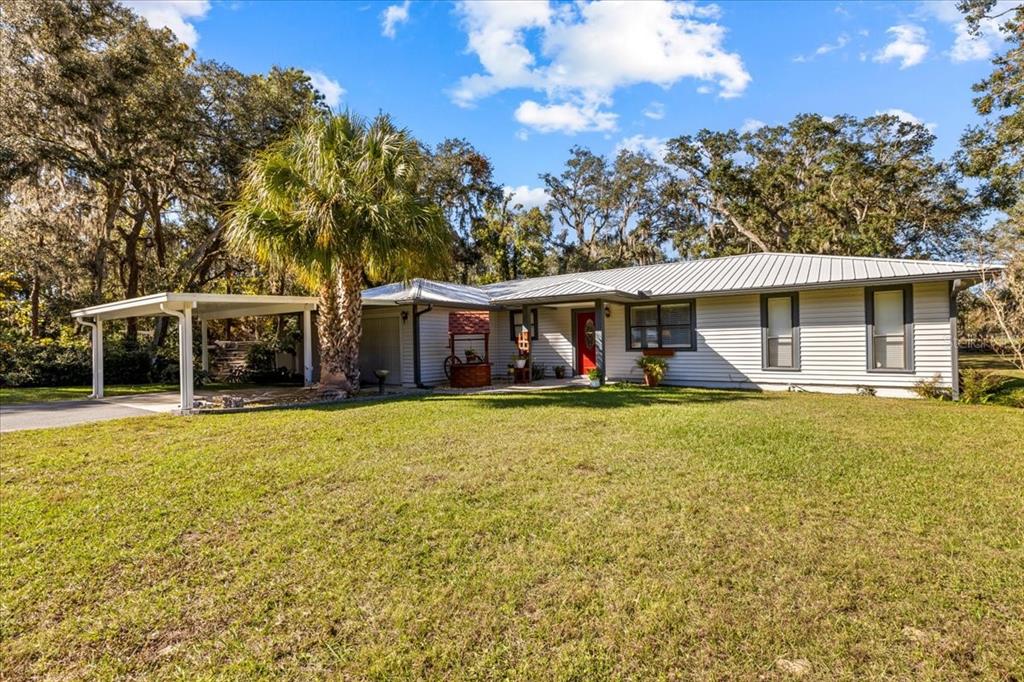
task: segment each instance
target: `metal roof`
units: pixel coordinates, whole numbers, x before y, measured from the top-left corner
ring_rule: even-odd
[[[453,305],[475,307],[491,307],[490,296],[480,288],[470,286],[423,279],[414,279],[407,283],[393,283],[362,291],[362,305],[379,305],[421,303],[441,305]]]
[[[983,268],[980,264],[920,260],[777,253],[757,253],[700,260],[675,262],[512,281],[482,286],[494,303],[531,302],[600,294],[612,298],[687,296],[861,285],[884,282],[938,281],[954,279],[978,279]]]
[[[140,297],[105,303],[71,311],[72,318],[92,318],[100,320],[122,319],[131,317],[167,315],[167,310],[193,309],[199,318],[216,319],[263,315],[284,314],[316,309],[318,299],[314,297],[293,296],[220,294],[163,292]]]
[[[423,303],[467,307],[496,307],[535,302],[579,301],[600,298],[611,300],[697,296],[793,289],[803,289],[921,281],[978,280],[984,268],[981,264],[922,260],[779,253],[756,253],[742,255],[549,276],[503,282],[476,287],[421,279],[377,287],[363,292],[363,305]]]

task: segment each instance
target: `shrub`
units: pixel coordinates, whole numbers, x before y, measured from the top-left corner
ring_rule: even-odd
[[[0,340],[0,385],[19,387],[46,386],[85,386],[90,384],[92,375],[91,344],[87,335],[66,332],[57,338],[32,338],[29,334],[11,333],[9,329]],[[177,348],[159,349],[155,354],[145,347],[113,335],[104,340],[104,380],[107,385],[126,384],[140,384],[152,382],[175,382],[178,378]]]
[[[924,379],[920,380],[914,384],[912,390],[919,396],[924,398],[943,400],[950,398],[949,390],[940,385],[942,381],[940,374],[936,374],[929,379]]]
[[[532,366],[531,376],[532,380],[538,380],[543,379],[546,373],[547,368],[545,364],[539,363],[534,363]]]
[[[247,369],[257,371],[263,371],[275,369],[276,356],[278,349],[276,344],[268,343],[261,341],[257,341],[250,346],[247,351],[245,360]]]
[[[991,399],[1008,382],[1007,378],[994,373],[973,369],[965,369],[960,372],[960,401],[969,404],[979,404],[988,403]]]
[[[656,385],[661,381],[665,374],[667,369],[667,363],[663,357],[642,355],[636,359],[635,364],[643,371],[645,378],[651,385]]]

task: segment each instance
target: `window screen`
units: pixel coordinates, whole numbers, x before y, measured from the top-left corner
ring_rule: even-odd
[[[767,329],[766,340],[767,346],[765,355],[767,367],[786,368],[795,367],[794,338],[793,302],[791,296],[769,297],[766,304],[767,313]]]
[[[873,292],[873,309],[874,315],[872,331],[873,368],[878,369],[906,369],[906,326],[903,290],[885,290]]]

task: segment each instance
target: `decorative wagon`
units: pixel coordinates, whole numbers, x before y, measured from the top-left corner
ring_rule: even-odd
[[[464,388],[490,386],[491,382],[491,365],[489,361],[489,340],[490,330],[489,313],[485,311],[459,311],[449,313],[448,327],[450,353],[444,364],[444,371],[452,387]],[[461,339],[482,339],[484,352],[482,357],[473,350],[467,350],[465,362],[456,352],[456,338]]]

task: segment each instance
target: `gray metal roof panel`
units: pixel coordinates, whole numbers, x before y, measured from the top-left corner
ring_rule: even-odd
[[[923,277],[976,276],[982,267],[978,264],[949,262],[779,253],[759,253],[700,260],[674,262],[509,281],[473,287],[421,280],[421,299],[453,304],[464,303],[478,305],[613,293],[637,295],[639,291],[649,292],[652,297],[680,296],[789,288],[804,288],[913,279]],[[406,285],[388,285],[364,292],[364,302],[411,300]]]

